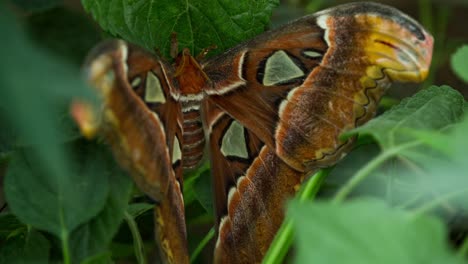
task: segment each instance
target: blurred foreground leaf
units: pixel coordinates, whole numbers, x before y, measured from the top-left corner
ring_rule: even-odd
[[[463,80],[468,83],[468,45],[463,45],[465,46],[460,47],[452,57],[451,62],[452,68],[459,78]]]
[[[63,112],[64,106],[68,105],[70,100],[75,97],[86,97],[92,99],[92,94],[85,84],[78,69],[32,45],[24,34],[24,30],[11,16],[4,4],[0,4],[0,32],[8,37],[3,40],[0,55],[3,59],[0,63],[0,109],[5,110],[0,112],[2,123],[0,129],[6,129],[15,132],[11,141],[19,141],[23,144],[35,146],[39,156],[47,170],[51,173],[62,175],[69,171],[67,167],[67,156],[60,144],[69,139],[64,134],[63,124],[69,127],[69,123],[63,121],[64,114]],[[63,109],[59,114],[56,109]],[[7,138],[3,140],[11,140]]]
[[[291,203],[288,211],[296,228],[296,242],[297,254],[295,263],[308,263],[312,260],[317,263],[342,264],[340,263],[356,264],[377,263],[382,264],[445,263],[449,264],[462,263],[448,248],[446,241],[446,231],[441,221],[431,217],[413,214],[390,208],[380,202],[372,200],[359,200],[344,204],[337,204],[318,202],[304,204],[296,201]]]
[[[72,165],[69,156],[61,144],[61,139],[60,123],[55,116],[57,105],[63,105],[74,96],[84,95],[86,90],[75,67],[73,68],[36,48],[30,44],[22,29],[1,4],[0,13],[0,31],[9,36],[2,43],[3,47],[0,51],[2,59],[0,73],[0,104],[6,111],[1,113],[6,122],[1,125],[13,130],[25,141],[34,146],[27,151],[16,153],[11,163],[5,182],[5,191],[9,205],[14,213],[24,222],[51,232],[58,236],[63,236],[62,230],[69,231],[84,221],[96,214],[103,204],[107,190],[100,184],[89,186],[88,180],[95,175],[79,175],[76,164]],[[101,190],[93,197],[86,193],[77,193],[81,191]],[[103,183],[104,178],[95,177],[97,182]],[[97,203],[89,205],[85,201],[92,201]],[[62,210],[67,210],[72,214],[67,214]],[[86,211],[82,215],[80,208]],[[72,200],[65,200],[71,196]],[[72,177],[84,177],[79,179]]]
[[[2,126],[14,132],[7,134],[3,139],[21,143],[13,145],[29,146],[12,151],[4,186],[9,208],[21,222],[52,233],[59,238],[64,263],[69,263],[76,254],[70,248],[70,236],[72,232],[92,219],[89,229],[94,232],[89,238],[83,235],[80,242],[88,244],[79,248],[84,257],[107,246],[105,242],[110,240],[122,219],[121,214],[125,210],[128,197],[125,193],[126,188],[120,186],[110,197],[109,175],[115,173],[115,163],[109,163],[109,152],[90,143],[77,142],[67,144],[63,143],[76,137],[68,117],[68,106],[73,98],[85,97],[92,102],[94,97],[83,81],[78,68],[31,44],[29,38],[25,36],[24,30],[1,3],[0,8],[0,32],[9,36],[2,41],[0,72],[0,108],[7,110],[1,112]],[[37,243],[37,249],[46,243]],[[96,218],[100,213],[105,215],[101,218]],[[92,242],[100,243],[97,248]],[[103,209],[106,204],[110,206]]]

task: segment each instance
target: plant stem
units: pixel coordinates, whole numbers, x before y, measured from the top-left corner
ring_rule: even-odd
[[[273,264],[282,263],[292,243],[293,235],[294,231],[292,222],[290,219],[286,218],[277,233],[266,255],[263,260],[263,264]],[[297,199],[302,202],[308,200],[312,199],[316,195],[322,184],[324,179],[330,172],[333,168],[328,168],[326,169],[321,169],[310,178],[305,184],[300,192],[297,196]]]
[[[300,192],[298,196],[299,201],[301,202],[305,201],[310,200],[315,197],[322,184],[324,179],[328,176],[334,167],[331,167],[323,169],[320,170],[316,173],[307,181],[306,181],[304,186]]]
[[[69,240],[68,242],[69,237],[68,232],[65,226],[65,223],[63,213],[61,209],[60,212],[60,219],[61,229],[60,236],[62,247],[63,264],[71,264],[71,260],[69,246]]]
[[[135,255],[137,260],[138,264],[146,264],[146,260],[145,256],[143,243],[136,223],[131,215],[126,211],[125,210],[124,217],[124,218],[128,225],[131,232],[133,238]]]
[[[64,264],[71,264],[71,260],[70,256],[68,238],[68,234],[66,231],[62,231],[61,239],[62,241],[62,251]]]
[[[393,157],[398,154],[405,149],[416,146],[421,142],[412,142],[395,147],[383,152],[376,157],[355,173],[351,178],[337,193],[332,201],[334,203],[339,203],[343,201],[351,192],[355,187],[369,176],[371,172],[378,168],[381,165],[389,159]]]
[[[215,235],[215,231],[213,227],[209,231],[198,245],[195,249],[190,257],[190,263],[193,263],[201,252],[209,242]]]

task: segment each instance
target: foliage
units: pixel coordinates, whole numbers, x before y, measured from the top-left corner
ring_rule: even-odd
[[[138,44],[150,50],[158,49],[168,57],[171,44],[170,39],[171,32],[177,32],[178,46],[189,48],[193,54],[197,54],[204,49],[216,44],[219,52],[233,46],[241,41],[254,36],[263,31],[268,23],[272,8],[277,5],[277,1],[273,0],[245,1],[219,1],[215,0],[203,1],[187,1],[183,0],[171,1],[131,1],[109,0],[82,0],[83,4],[86,10],[90,12],[103,29],[114,35]]]
[[[4,187],[9,210],[23,223],[28,225],[27,232],[17,232],[18,228],[14,225],[5,241],[5,260],[13,256],[25,262],[32,258],[31,254],[38,254],[38,259],[47,258],[50,246],[48,242],[31,243],[46,240],[36,229],[49,232],[59,240],[64,263],[76,262],[104,250],[108,250],[108,244],[118,229],[129,198],[131,183],[115,163],[107,150],[98,144],[85,143],[80,139],[67,114],[70,101],[73,97],[93,97],[79,76],[77,68],[34,46],[23,33],[18,23],[2,8],[0,19],[1,32],[10,36],[3,43],[1,54],[3,58],[0,81],[2,89],[0,91],[1,107],[8,110],[1,113],[4,127],[12,129],[16,133],[8,133],[10,137],[5,139],[9,144],[9,164]]]
[[[465,46],[460,47],[454,55],[453,55],[451,63],[452,63],[452,67],[458,76],[466,82],[468,82],[468,66],[466,62],[468,61],[468,45],[463,45]]]
[[[272,10],[279,2],[274,0],[204,1],[82,0],[83,6],[106,33],[99,32],[85,16],[60,6],[62,1],[52,0],[21,1],[11,0],[8,5],[0,3],[0,32],[7,37],[2,40],[0,81],[0,179],[5,177],[3,187],[8,205],[7,210],[0,212],[0,263],[24,262],[109,263],[117,260],[140,262],[154,248],[152,203],[135,189],[126,174],[118,168],[107,148],[97,141],[83,141],[68,115],[71,99],[85,97],[93,100],[94,95],[82,80],[79,65],[87,50],[103,36],[110,35],[131,41],[169,57],[172,32],[177,32],[179,48],[188,47],[194,55],[213,45],[218,47],[211,56],[261,32],[268,26]],[[288,210],[289,219],[278,235],[265,261],[269,263],[281,263],[292,242],[298,248],[293,261],[303,264],[313,258],[316,262],[338,263],[464,263],[468,250],[468,240],[461,240],[457,258],[445,240],[449,227],[445,224],[455,215],[466,215],[468,192],[467,164],[468,130],[467,105],[462,95],[449,86],[432,86],[428,83],[427,88],[404,100],[365,125],[343,136],[358,135],[360,144],[337,166],[320,172],[311,179]],[[213,237],[213,208],[207,164],[185,175],[184,190],[190,248],[193,262],[207,262],[200,253]],[[463,46],[453,55],[451,66],[461,80],[468,82],[468,46]],[[430,21],[431,14],[425,0],[421,7],[422,21],[435,31],[443,31],[443,25]],[[312,1],[307,8],[314,10],[325,5],[325,1]],[[30,14],[20,22],[10,10]],[[449,11],[440,9],[437,16],[445,20]],[[439,68],[443,61],[441,56],[436,55],[435,64]],[[328,201],[311,202],[313,195]],[[446,47],[445,38],[441,38],[439,49]],[[349,197],[368,197],[349,201]]]
[[[355,200],[344,204],[335,204],[328,202],[321,202],[302,204],[295,202],[290,205],[289,212],[297,228],[297,254],[295,263],[306,263],[312,259],[320,263],[380,263],[384,264],[389,263],[464,263],[449,250],[445,240],[446,232],[444,225],[436,218],[423,215],[417,215],[401,210],[392,209],[379,200]]]

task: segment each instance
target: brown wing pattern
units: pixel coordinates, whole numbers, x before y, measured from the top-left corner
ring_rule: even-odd
[[[167,75],[172,73],[167,66],[151,54],[122,41],[111,41],[99,45],[90,56],[87,70],[90,81],[96,88],[102,98],[102,104],[101,109],[88,119],[76,117],[82,130],[93,126],[110,144],[115,155],[122,165],[127,168],[139,188],[156,201],[155,212],[156,235],[163,261],[169,263],[188,263],[184,209],[182,193],[182,160],[181,153],[182,125],[180,105],[171,97],[171,93],[173,85]]]
[[[241,125],[229,115],[214,105],[206,103],[205,110],[207,129],[210,133],[210,144],[213,180],[214,181],[215,205],[219,229],[215,252],[215,263],[257,263],[261,261],[283,220],[285,197],[290,197],[295,193],[304,177],[304,173],[294,170],[280,159],[253,133]]]
[[[318,168],[331,165],[341,158],[350,147],[353,139],[342,141],[339,135],[364,123],[374,116],[380,98],[393,81],[407,81],[420,82],[427,75],[432,49],[432,37],[416,22],[393,8],[371,3],[359,3],[342,6],[302,18],[276,30],[265,33],[202,64],[203,70],[213,82],[213,86],[206,88],[209,102],[225,112],[227,121],[217,123],[208,119],[211,147],[219,229],[215,252],[216,263],[253,263],[260,262],[283,218],[283,202],[293,195],[304,178]],[[224,145],[218,139],[228,136],[225,129],[234,118],[251,138],[255,137],[266,144],[254,152],[259,154],[251,158],[250,165],[240,168],[220,151]]]
[[[278,112],[279,106],[291,89],[301,84],[307,74],[320,63],[321,56],[310,58],[304,58],[302,54],[307,45],[318,54],[323,54],[327,49],[326,44],[323,40],[323,31],[317,26],[311,25],[308,21],[302,20],[281,29],[261,35],[250,41],[208,61],[202,65],[205,72],[215,85],[205,90],[213,102],[226,111],[256,134],[271,147],[275,146],[274,132],[278,118]],[[296,72],[291,79],[281,81],[279,75],[277,84],[270,80],[267,87],[262,81],[267,78],[273,79],[271,75],[265,75],[265,71],[259,69],[267,67],[271,68],[276,67],[267,60],[273,56],[272,63],[276,53],[279,61],[286,55],[297,67],[292,67]],[[283,50],[286,54],[277,54]]]
[[[267,32],[242,45],[235,48],[202,64],[204,71],[214,83],[213,87],[208,87],[206,91],[212,101],[262,139],[278,156],[295,169],[305,171],[318,167],[326,166],[341,157],[340,151],[350,143],[339,140],[339,135],[370,119],[374,115],[376,106],[382,95],[392,81],[421,81],[427,74],[432,52],[432,37],[417,23],[396,9],[372,3],[355,3],[327,10],[295,21],[281,28]]]

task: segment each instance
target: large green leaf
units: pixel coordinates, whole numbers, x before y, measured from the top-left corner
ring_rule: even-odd
[[[2,2],[0,10],[0,32],[9,38],[3,39],[0,54],[2,59],[0,63],[0,107],[5,111],[1,113],[3,122],[1,126],[15,132],[12,142],[19,141],[35,146],[44,165],[49,172],[57,175],[64,174],[69,171],[67,167],[68,162],[66,153],[59,144],[66,140],[62,129],[63,111],[63,106],[68,104],[72,97],[85,96],[90,98],[91,90],[86,88],[78,69],[32,45],[17,21],[13,19],[7,9]],[[57,109],[62,109],[61,113],[57,117]]]
[[[13,154],[5,182],[5,191],[10,210],[23,222],[52,233],[60,238],[65,261],[68,257],[68,237],[73,229],[96,215],[103,207],[107,197],[108,189],[105,164],[99,164],[102,158],[99,153],[84,146],[75,145],[72,149],[73,155],[61,144],[65,140],[61,126],[62,118],[57,116],[58,109],[62,109],[74,97],[90,95],[77,68],[32,45],[19,23],[15,21],[2,2],[0,10],[0,31],[9,37],[3,40],[0,55],[2,57],[0,73],[0,106],[8,111],[2,112],[5,122],[1,125],[11,127],[17,136],[32,146]],[[60,116],[66,114],[61,111]]]
[[[179,47],[191,49],[192,54],[197,54],[203,49],[216,44],[218,49],[210,54],[222,51],[233,46],[241,41],[252,37],[263,31],[268,23],[273,7],[278,4],[278,0],[241,0],[237,1],[223,0],[160,0],[156,1],[136,0],[82,0],[85,9],[90,12],[103,29],[114,35],[138,44],[150,50],[158,49],[168,57],[169,53],[171,40],[170,36],[173,32],[177,33]]]
[[[115,166],[106,159],[106,153],[102,148],[97,148],[90,144],[85,144],[80,140],[68,148],[74,155],[73,162],[69,163],[69,171],[59,175],[50,173],[38,157],[36,152],[31,149],[20,150],[13,154],[9,166],[5,180],[5,192],[8,204],[13,213],[23,222],[43,230],[48,231],[64,240],[76,228],[96,215],[104,207],[109,191],[108,179],[109,169]]]
[[[463,45],[465,46],[460,47],[452,57],[451,62],[452,68],[457,75],[463,80],[468,83],[468,45]]]
[[[296,202],[290,204],[289,212],[296,229],[296,242],[297,254],[295,263],[320,263],[339,264],[343,263],[354,264],[377,263],[381,264],[443,263],[463,263],[461,259],[457,259],[449,250],[446,241],[446,231],[441,221],[434,218],[422,215],[417,215],[390,208],[379,202],[371,200],[361,200],[343,204],[338,204],[318,202],[303,204]]]

